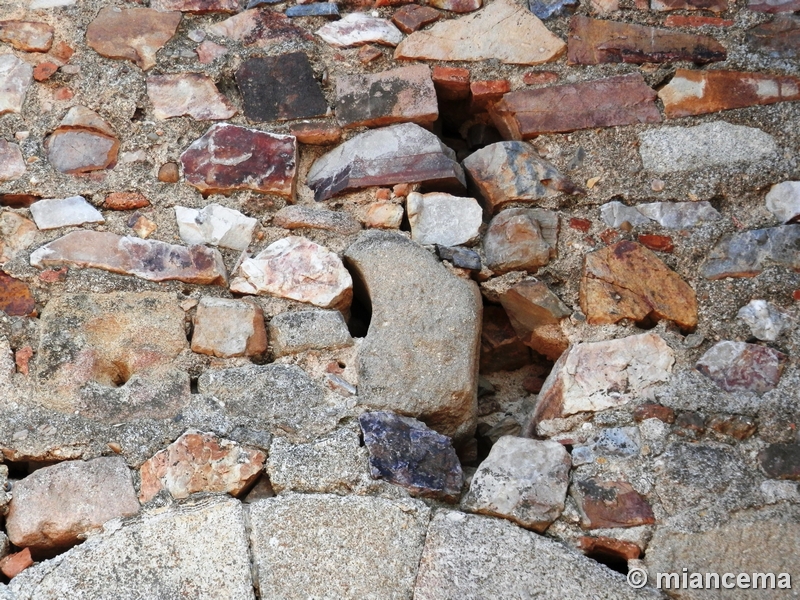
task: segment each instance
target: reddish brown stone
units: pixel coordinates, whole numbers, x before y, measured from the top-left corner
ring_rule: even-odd
[[[728,0],[650,0],[650,9],[658,11],[687,10],[706,10],[717,13],[725,12],[728,8]]]
[[[27,52],[45,52],[49,51],[52,45],[54,32],[53,28],[48,24],[41,22],[37,22],[14,20],[0,21],[0,41],[8,43],[16,49]]]
[[[239,4],[238,0],[152,0],[150,4],[151,8],[164,12],[173,11],[178,11],[199,14],[212,13],[234,13],[239,11]]]
[[[34,316],[36,313],[36,306],[34,297],[28,285],[24,282],[11,276],[0,270],[0,310],[11,316]]]
[[[602,481],[595,479],[585,479],[573,483],[572,492],[581,514],[581,528],[586,529],[628,527],[651,524],[656,522],[650,504],[625,481]]]
[[[315,122],[306,122],[290,125],[290,131],[291,135],[295,136],[298,142],[311,145],[322,145],[335,144],[341,141],[342,131],[338,126]]]
[[[65,174],[79,174],[113,168],[116,164],[120,143],[109,123],[102,118],[95,112],[82,106],[74,106],[66,114],[59,126],[45,142],[49,160],[55,169]]]
[[[47,270],[44,271],[39,274],[39,279],[44,282],[48,283],[61,282],[65,281],[68,271],[68,267],[62,267],[57,269]]]
[[[581,218],[576,218],[572,217],[574,218],[570,218],[569,223],[570,228],[586,233],[590,230],[592,223],[590,220]]]
[[[572,64],[631,63],[637,64],[670,62],[680,60],[686,60],[701,64],[725,60],[727,56],[725,48],[711,37],[677,32],[647,26],[593,19],[577,15],[571,18],[568,40],[568,62]]]
[[[757,26],[749,30],[746,38],[749,43],[772,57],[783,58],[794,58],[800,55],[800,15],[778,15],[771,21]]]
[[[800,301],[800,290],[795,290],[792,295],[794,301]]]
[[[361,46],[357,54],[359,60],[362,64],[366,64],[383,56],[383,52],[375,46],[367,44],[367,45]]]
[[[671,82],[659,91],[658,96],[663,101],[665,113],[668,118],[674,118],[715,112],[746,107],[800,99],[800,78],[791,76],[780,76],[765,74],[718,70],[708,71],[698,71],[678,69]]]
[[[736,23],[732,20],[715,17],[707,17],[692,15],[669,15],[665,20],[664,24],[668,27],[700,27],[704,26],[725,27],[730,27]]]
[[[622,241],[612,246],[585,255],[580,291],[580,305],[590,324],[615,323],[626,317],[635,321],[668,319],[685,329],[695,328],[697,321],[697,303],[694,290],[650,251],[639,244],[629,241]]]
[[[557,360],[570,344],[561,327],[560,322],[572,312],[542,281],[522,281],[512,287],[500,296],[501,303],[507,314],[514,329],[521,340],[529,347],[553,361]]]
[[[54,46],[51,51],[50,54],[54,59],[63,64],[66,64],[74,54],[74,49],[65,42],[61,41]]]
[[[772,348],[743,342],[721,341],[716,344],[701,357],[696,366],[698,370],[725,391],[733,393],[748,391],[761,395],[777,387],[788,357],[784,354]]]
[[[637,559],[641,556],[641,549],[637,544],[603,536],[595,537],[581,536],[578,541],[578,547],[586,554],[596,558],[603,557],[613,558],[626,561]]]
[[[470,72],[468,69],[449,67],[437,66],[433,68],[432,77],[437,96],[441,100],[460,100],[468,98],[470,94]]]
[[[656,123],[662,120],[655,104],[656,94],[645,82],[640,74],[630,74],[604,79],[573,84],[522,90],[508,93],[501,100],[490,107],[489,112],[498,130],[508,139],[528,139],[544,133],[570,132],[581,129],[643,123]]]
[[[41,62],[34,68],[33,75],[35,80],[40,82],[45,81],[58,71],[59,65],[49,61]]]
[[[208,33],[240,42],[246,46],[257,46],[263,48],[268,48],[279,44],[314,40],[313,36],[306,30],[292,23],[290,18],[281,13],[257,8],[239,13],[223,21],[214,24],[207,28]]]
[[[648,403],[637,406],[634,410],[633,416],[636,422],[641,422],[647,419],[655,418],[665,423],[670,424],[674,423],[675,419],[675,413],[673,409],[656,403]]]
[[[404,33],[409,34],[423,27],[440,19],[442,15],[437,9],[426,6],[421,6],[414,4],[410,4],[401,8],[395,12],[392,18],[392,22]]]
[[[518,337],[504,309],[497,306],[488,306],[484,308],[481,336],[480,359],[480,373],[491,373],[499,371],[513,371],[531,363],[531,351]]]
[[[701,436],[705,431],[705,419],[703,415],[695,411],[681,412],[676,418],[673,431],[676,435],[693,438]]]
[[[616,241],[620,234],[617,230],[611,229],[607,229],[599,234],[599,236],[602,242],[609,245]]]
[[[31,346],[25,346],[15,351],[15,364],[18,372],[24,375],[28,375],[29,371],[29,362],[34,353]]]
[[[718,415],[711,418],[709,422],[709,427],[717,432],[741,441],[745,440],[754,435],[757,429],[757,424],[754,418],[741,415]]]
[[[159,169],[158,175],[157,177],[159,181],[167,183],[177,183],[180,179],[180,174],[178,164],[169,162],[162,165]]]
[[[0,206],[7,206],[11,208],[28,208],[32,204],[40,199],[40,197],[32,194],[0,194]]]
[[[523,74],[523,83],[527,85],[545,85],[555,83],[559,78],[558,73],[547,71],[530,71]]]
[[[511,90],[511,86],[509,80],[496,80],[474,81],[470,83],[470,90],[472,97],[473,108],[484,109],[489,105],[500,100],[504,94]]]
[[[58,101],[64,101],[72,99],[74,96],[74,92],[70,88],[62,86],[55,89],[53,93],[53,98]]]
[[[143,194],[136,192],[114,192],[105,197],[103,208],[113,210],[132,210],[146,207],[150,205],[149,201]]]
[[[218,124],[213,126],[200,138],[191,144],[181,156],[185,180],[206,195],[217,193],[228,194],[237,190],[251,190],[261,193],[274,193],[294,201],[296,179],[297,155],[296,139],[292,136],[282,135],[226,124]]]
[[[29,567],[33,565],[33,561],[30,550],[29,548],[25,548],[19,552],[5,556],[0,562],[0,571],[7,577],[11,579]]]
[[[674,251],[674,244],[672,238],[669,236],[650,234],[641,234],[637,236],[637,240],[643,245],[648,248],[655,251],[660,251],[670,253]]]

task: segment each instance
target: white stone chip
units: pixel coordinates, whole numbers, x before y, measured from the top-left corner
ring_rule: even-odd
[[[46,199],[37,201],[30,206],[31,214],[35,223],[40,230],[56,229],[61,227],[81,225],[87,223],[101,223],[105,221],[101,213],[87,202],[82,196],[75,196],[62,199]]]
[[[211,204],[200,210],[175,205],[176,218],[178,222],[181,239],[188,244],[197,245],[207,244],[239,250],[245,250],[249,245],[258,219],[245,216],[241,212],[215,204]]]

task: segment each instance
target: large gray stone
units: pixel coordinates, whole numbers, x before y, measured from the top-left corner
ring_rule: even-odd
[[[308,350],[337,349],[352,345],[353,341],[341,313],[337,311],[314,310],[279,313],[271,320],[269,326],[269,335],[273,348],[275,358]]]
[[[410,598],[430,516],[430,510],[422,502],[410,499],[396,501],[375,497],[291,494],[259,501],[251,505],[251,544],[261,597],[305,600],[309,598],[397,599]]]
[[[56,600],[81,598],[87,600],[164,600],[182,598],[197,600],[255,600],[251,577],[248,543],[241,503],[235,500],[206,499],[172,508],[158,510],[122,524],[115,522],[109,524],[103,533],[90,538],[83,544],[53,559],[31,567],[15,578],[10,587],[19,600]]]
[[[372,315],[369,330],[359,349],[358,358],[360,403],[373,409],[390,410],[421,419],[438,432],[453,437],[467,437],[474,431],[477,408],[477,381],[482,305],[477,286],[450,273],[433,255],[400,234],[374,231],[364,232],[344,255],[356,277],[362,281],[372,307]]]
[[[800,254],[797,250],[800,239],[800,225],[791,224],[777,227],[747,231],[723,237],[710,252],[701,272],[705,278],[714,280],[729,277],[751,277],[759,275],[770,263],[793,269],[800,269]]]
[[[454,246],[474,242],[479,236],[479,229],[482,224],[482,210],[476,199],[453,196],[449,194],[435,192],[427,194],[412,192],[407,197],[406,208],[412,233],[412,240],[423,245],[435,245]]]
[[[663,597],[652,589],[636,590],[629,587],[623,576],[553,540],[522,529],[504,520],[450,511],[439,511],[435,515],[429,528],[414,592],[414,600],[445,600],[491,598],[553,600],[626,600]]]

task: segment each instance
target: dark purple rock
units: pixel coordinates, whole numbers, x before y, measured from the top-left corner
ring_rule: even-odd
[[[800,481],[800,444],[796,443],[782,443],[780,444],[772,444],[759,453],[758,458],[761,467],[768,477],[778,479],[783,479]]]
[[[264,121],[285,120],[323,116],[327,113],[328,107],[319,85],[315,78],[313,70],[306,54],[301,51],[276,56],[255,58],[245,61],[237,71],[235,77],[243,99],[243,110],[246,117],[254,121]]]
[[[462,469],[450,438],[437,433],[418,420],[388,412],[380,411],[362,414],[359,418],[365,444],[369,452],[372,478],[385,480],[408,489],[412,495],[442,499],[455,502],[459,498],[463,480]]]
[[[749,391],[760,395],[775,388],[778,384],[787,358],[785,354],[768,347],[743,342],[721,341],[716,344],[701,357],[696,366],[697,370],[709,378],[722,389],[729,392]]]
[[[564,15],[573,13],[579,5],[578,0],[529,0],[529,8],[532,13],[540,19],[545,20],[551,17]]]
[[[334,17],[338,18],[340,15],[337,3],[327,2],[321,2],[319,3],[314,3],[294,6],[287,8],[285,12],[286,16],[291,17],[320,16]]]
[[[443,260],[451,262],[455,267],[478,271],[482,268],[480,256],[474,251],[461,247],[448,247],[436,244],[437,255]]]

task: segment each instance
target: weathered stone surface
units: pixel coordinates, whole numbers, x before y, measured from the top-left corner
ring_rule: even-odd
[[[522,270],[535,271],[557,255],[557,242],[559,226],[557,213],[537,208],[517,208],[503,211],[493,218],[484,237],[483,244],[487,267],[497,272],[504,272],[514,270]]]
[[[111,519],[136,514],[139,508],[130,472],[122,458],[97,458],[90,461],[68,461],[40,469],[14,484],[14,492],[6,522],[9,539],[18,547],[29,547],[35,551],[62,550],[78,543],[83,535],[100,529],[103,523]]]
[[[775,264],[796,270],[800,268],[800,253],[796,252],[800,238],[800,225],[784,225],[779,227],[748,231],[723,237],[711,251],[701,270],[703,277],[714,280],[729,277],[752,277],[761,273],[768,264]]]
[[[222,598],[254,600],[253,585],[251,578],[247,536],[241,504],[234,500],[207,499],[197,502],[170,507],[144,515],[121,526],[113,526],[100,535],[93,536],[77,548],[29,569],[14,579],[12,587],[18,598],[38,598],[44,600],[73,597],[77,590],[87,598],[107,600],[114,598],[166,598],[191,597],[198,600],[217,600]]]
[[[211,13],[233,13],[238,12],[240,8],[238,0],[151,0],[151,8],[164,12],[177,11],[200,14]]]
[[[794,12],[800,10],[800,3],[796,0],[749,0],[747,7],[750,10],[769,13]]]
[[[300,143],[314,145],[325,145],[339,143],[342,137],[342,129],[333,124],[325,124],[317,122],[302,122],[290,125],[289,130],[291,134],[295,136]]]
[[[11,212],[3,212],[0,216],[0,265],[12,259],[21,251],[27,248],[35,241],[37,230],[35,224],[30,220]]]
[[[151,204],[148,199],[142,194],[137,192],[112,192],[104,199],[103,208],[114,210],[129,210],[147,207]]]
[[[36,312],[36,303],[30,287],[23,281],[15,278],[0,270],[0,310],[9,316],[33,316]]]
[[[540,441],[504,435],[493,445],[488,457],[483,461],[473,477],[468,494],[464,498],[464,506],[471,511],[509,519],[526,528],[542,532],[563,512],[568,485],[571,462],[569,455],[562,445],[553,441]]]
[[[259,587],[262,597],[296,599],[314,597],[360,598],[410,598],[430,516],[430,510],[422,502],[410,499],[395,501],[376,497],[313,495],[286,495],[259,501],[251,505],[250,515],[252,527],[251,542]]]
[[[482,267],[480,255],[476,252],[462,247],[448,247],[440,245],[436,245],[437,255],[443,260],[449,261],[456,267],[476,271],[480,271]]]
[[[604,203],[600,208],[600,215],[604,223],[610,227],[618,228],[627,223],[632,226],[646,225],[650,223],[649,218],[642,214],[636,206],[628,206],[617,200]]]
[[[185,243],[193,245],[206,244],[239,250],[245,250],[250,244],[254,230],[257,224],[257,219],[245,216],[241,212],[213,203],[200,210],[178,206],[175,206],[175,212],[181,238]]]
[[[34,564],[32,557],[30,548],[26,548],[21,551],[6,556],[0,559],[0,570],[7,578],[12,579],[27,568]],[[8,545],[8,541],[6,538],[6,545]]]
[[[654,123],[662,121],[655,103],[656,94],[644,81],[640,74],[630,74],[580,83],[521,90],[506,94],[502,100],[490,107],[489,112],[496,127],[507,138],[518,140],[531,138],[544,133],[568,132],[581,129],[643,123]]]
[[[542,387],[534,413],[534,423],[588,411],[593,412],[625,404],[632,399],[646,397],[650,394],[655,386],[669,379],[674,359],[674,353],[659,335],[652,333],[647,333],[609,341],[580,343],[573,346],[559,358]]]
[[[152,240],[145,240],[128,236],[119,236],[114,233],[77,230],[42,246],[30,255],[31,265],[40,269],[53,266],[70,266],[96,268],[118,273],[132,275],[152,281],[165,281],[172,280],[209,285],[227,285],[227,274],[222,257],[218,250],[199,246],[185,247]]]
[[[697,324],[697,302],[694,290],[676,273],[670,269],[652,252],[641,245],[630,241],[621,241],[614,245],[585,255],[580,292],[580,305],[590,324],[615,323],[626,317],[638,322],[645,320],[657,321],[663,319],[673,321],[683,329],[693,329]]]
[[[676,32],[672,30],[619,22],[599,20],[577,15],[571,18],[568,40],[568,61],[573,64],[593,65],[593,64],[626,62],[636,64],[669,62],[679,60],[686,60],[700,64],[726,60],[727,50],[712,37]]]
[[[225,47],[209,40],[205,40],[195,49],[198,56],[198,59],[201,64],[211,64],[216,60],[226,55],[230,51]]]
[[[368,451],[372,478],[385,480],[408,489],[413,496],[437,498],[455,503],[460,495],[463,479],[462,469],[450,438],[437,433],[418,420],[399,416],[390,412],[381,411],[364,413],[359,418],[365,445]]]
[[[276,56],[251,58],[243,63],[236,72],[236,82],[242,94],[244,115],[249,119],[255,121],[271,121],[324,116],[328,110],[328,106],[307,56],[304,52],[294,52]]]
[[[551,600],[566,598],[577,600],[603,599],[630,600],[645,598],[661,598],[660,594],[649,588],[634,590],[626,582],[623,576],[549,538],[520,528],[505,520],[441,510],[436,513],[429,528],[414,592],[415,600],[440,600],[456,598],[520,598],[533,597]]]
[[[665,113],[668,118],[674,118],[746,107],[800,99],[800,78],[789,76],[777,76],[767,74],[717,70],[711,71],[697,71],[678,69],[670,82],[657,93],[664,104]]]
[[[765,53],[772,58],[796,58],[800,53],[800,16],[794,15],[778,15],[772,20],[752,28],[747,32],[746,41],[757,50]]]
[[[282,13],[255,8],[237,14],[223,21],[215,23],[206,28],[207,33],[239,42],[246,46],[255,46],[265,49],[288,42],[307,41],[312,41],[313,37],[308,31],[293,24],[289,18]]]
[[[229,119],[237,113],[236,109],[224,95],[219,92],[213,80],[207,75],[196,73],[178,73],[176,74],[150,75],[147,79],[147,94],[154,107],[154,114],[157,120],[188,115],[198,120],[220,120]]]
[[[726,166],[742,162],[753,163],[776,154],[778,148],[775,140],[772,136],[757,128],[735,125],[722,121],[714,121],[691,127],[665,127],[645,131],[639,134],[640,145],[639,151],[645,169],[657,173],[666,173],[699,169],[717,166]]]
[[[426,0],[427,5],[435,8],[456,13],[464,13],[476,11],[483,5],[483,0]]]
[[[470,73],[469,69],[440,66],[433,66],[432,77],[438,100],[463,100],[469,98],[470,94]]]
[[[224,358],[239,356],[253,356],[263,354],[267,349],[267,337],[262,309],[252,303],[243,301],[220,298],[204,297],[199,302],[194,320],[194,331],[191,344],[192,351]]]
[[[52,45],[54,31],[52,27],[46,23],[41,22],[14,20],[5,20],[0,22],[0,41],[11,44],[16,49],[27,52],[45,52],[49,51]]]
[[[261,473],[266,457],[265,453],[259,450],[243,447],[229,440],[219,438],[212,434],[191,430],[181,435],[177,440],[145,462],[140,469],[141,482],[140,501],[147,502],[162,490],[167,490],[173,498],[183,499],[196,492],[220,492],[240,496]]]
[[[285,14],[289,17],[320,16],[339,18],[340,14],[337,4],[332,2],[315,2],[309,4],[292,6],[286,9]]]
[[[771,213],[783,223],[788,223],[797,221],[800,216],[800,181],[786,181],[772,186],[765,199],[766,207]]]
[[[641,447],[641,437],[637,428],[633,427],[605,428],[597,434],[588,439],[586,444],[573,447],[572,454],[572,462],[573,466],[593,463],[600,459],[601,464],[607,457],[629,457],[638,455]]]
[[[33,68],[26,62],[9,53],[0,56],[0,115],[8,113],[20,113],[28,90],[33,82]]]
[[[441,142],[434,134],[413,123],[403,123],[365,132],[352,138],[316,160],[309,171],[306,183],[313,190],[317,201],[325,200],[345,191],[371,186],[421,182],[460,189],[466,186],[462,167],[457,163],[455,153]]]
[[[7,141],[0,139],[0,181],[12,181],[17,179],[26,173],[26,167],[21,150],[17,144],[7,142]]]
[[[436,21],[442,17],[442,13],[435,9],[429,6],[421,6],[414,4],[410,4],[402,7],[395,12],[392,17],[392,21],[403,33],[408,34],[412,33],[427,25]]]
[[[774,388],[778,385],[787,358],[785,354],[768,347],[743,342],[721,341],[708,350],[697,363],[697,369],[724,390],[732,393],[748,391],[761,395]]]
[[[34,203],[30,207],[31,214],[39,230],[44,230],[89,223],[103,223],[104,219],[101,213],[91,205],[80,195],[62,199],[50,199],[40,200]]]
[[[75,106],[70,109],[54,132],[45,142],[49,160],[55,169],[63,173],[78,174],[112,168],[116,165],[120,143],[109,123],[93,111],[82,106]]]
[[[254,257],[243,261],[236,277],[232,280],[230,288],[233,292],[247,294],[264,293],[312,304],[323,308],[348,309],[352,299],[352,278],[339,257],[328,249],[302,237],[290,236],[276,241]]]
[[[795,443],[793,444],[773,444],[762,450],[758,456],[759,463],[764,472],[770,477],[776,479],[800,480],[800,444]]]
[[[502,307],[489,305],[484,308],[481,336],[480,359],[480,373],[485,374],[500,371],[511,371],[516,370],[530,363],[531,359],[530,349],[520,340],[509,319],[508,315]]]
[[[728,10],[728,4],[727,0],[650,0],[650,9],[658,11],[689,10],[707,10],[716,13],[720,13]]]
[[[143,70],[148,70],[155,65],[157,52],[174,36],[182,17],[180,12],[162,12],[149,8],[137,8],[123,9],[116,7],[104,7],[86,29],[86,43],[102,56],[114,59],[123,59],[132,61]]]
[[[721,434],[731,437],[740,441],[746,440],[756,433],[757,429],[757,424],[755,418],[741,415],[729,415],[723,414],[712,417],[708,423],[709,428]]]
[[[419,244],[426,245],[440,244],[445,246],[464,244],[475,241],[479,236],[479,229],[482,224],[482,209],[476,200],[437,192],[426,194],[412,192],[407,196],[406,207],[412,234],[412,239]]]
[[[540,19],[545,20],[555,16],[561,16],[573,13],[580,4],[577,0],[529,0],[528,5],[531,12]]]
[[[660,202],[641,204],[635,207],[637,211],[668,229],[687,229],[721,219],[722,215],[707,201],[697,202]]]
[[[567,349],[569,342],[560,326],[560,321],[570,315],[571,311],[548,287],[545,282],[531,280],[518,283],[500,296],[500,301],[507,314],[514,329],[521,340],[532,349],[554,361]]]
[[[310,310],[280,313],[271,319],[269,326],[269,334],[275,358],[308,350],[337,349],[353,345],[353,341],[341,313],[337,311]]]
[[[764,341],[775,341],[786,329],[791,326],[785,314],[772,304],[764,300],[752,300],[748,304],[742,307],[737,313],[737,317],[745,322],[748,326],[753,336]]]
[[[655,518],[649,503],[625,481],[604,481],[591,478],[576,481],[571,488],[571,493],[575,500],[581,515],[581,527],[585,529],[629,527],[651,524],[655,522]]]
[[[439,113],[436,94],[431,76],[431,69],[425,65],[414,65],[371,74],[359,74],[338,76],[336,86],[336,120],[342,127],[349,128],[364,126],[373,127],[405,122],[412,122],[429,127],[438,117]]]
[[[464,160],[463,165],[471,180],[478,188],[490,212],[495,212],[508,202],[536,202],[544,198],[555,196],[559,193],[575,194],[580,193],[579,188],[568,178],[560,173],[556,167],[540,157],[533,147],[529,144],[517,141],[508,141],[495,143],[476,151]]]
[[[326,42],[334,46],[342,48],[374,43],[395,47],[403,38],[402,33],[388,20],[375,17],[368,14],[355,12],[347,15],[339,21],[329,23],[317,30],[316,34]]]
[[[390,410],[418,418],[440,433],[457,438],[469,436],[475,427],[478,352],[482,306],[476,285],[451,274],[431,253],[396,232],[366,231],[344,254],[355,275],[363,282],[372,307],[371,326],[358,351],[359,404],[379,410]],[[441,312],[441,304],[445,298],[449,310]],[[433,314],[437,315],[435,322],[430,321]]]
[[[370,205],[364,218],[364,225],[369,228],[392,229],[397,229],[401,226],[404,213],[402,205],[389,202],[377,202]]]
[[[362,229],[357,220],[348,213],[328,210],[311,208],[306,206],[292,205],[283,208],[276,212],[272,220],[273,225],[291,230],[304,228],[328,230],[343,235],[351,235],[357,233]]]
[[[543,24],[524,7],[510,0],[499,0],[489,4],[482,10],[472,15],[440,22],[426,30],[413,33],[400,43],[395,52],[395,59],[414,59],[456,61],[476,61],[496,59],[504,63],[530,65],[548,62],[559,57],[565,50],[564,42],[545,28]]]
[[[637,559],[641,556],[642,550],[636,543],[624,541],[603,536],[594,537],[586,536],[581,536],[578,541],[578,547],[587,554],[597,559],[598,557],[615,558],[627,562],[628,560]]]
[[[273,193],[287,198],[293,201],[295,192],[297,160],[297,140],[292,136],[271,133],[228,124],[214,124],[204,135],[189,146],[180,156],[186,181],[205,195],[216,193],[228,194],[237,190],[252,190],[263,194]]]

